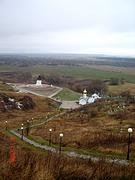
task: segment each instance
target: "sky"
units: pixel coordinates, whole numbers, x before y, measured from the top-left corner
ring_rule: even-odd
[[[76,53],[99,54],[114,55],[131,56],[135,56],[135,0],[0,0],[0,53]]]

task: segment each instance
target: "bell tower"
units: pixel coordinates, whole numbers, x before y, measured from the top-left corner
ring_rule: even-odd
[[[83,98],[86,98],[87,96],[87,91],[88,90],[84,89],[83,94]]]

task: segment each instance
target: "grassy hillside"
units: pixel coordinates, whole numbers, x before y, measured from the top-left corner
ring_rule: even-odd
[[[41,120],[47,118],[45,117],[52,114],[52,115],[57,113],[58,111],[58,104],[52,100],[45,98],[32,95],[28,94],[26,94],[29,96],[30,96],[36,105],[34,108],[35,109],[28,110],[22,111],[24,110],[9,110],[5,112],[1,112],[0,110],[0,129],[3,129],[5,126],[5,122],[7,119],[8,123],[8,128],[15,128],[20,127],[22,123],[26,123],[27,120],[30,120],[33,124],[33,121],[43,121]],[[15,97],[13,98],[19,99],[27,95],[13,92],[7,92],[9,93],[4,93],[6,94],[10,97]],[[33,120],[32,119],[33,117]]]
[[[50,116],[59,112],[59,111],[54,101],[41,97],[31,95],[32,99],[36,103],[36,107],[32,110],[24,111],[17,110],[5,112],[0,112],[0,148],[0,172],[0,179],[5,180],[11,179],[50,180],[60,179],[61,180],[68,180],[72,179],[75,180],[82,179],[80,180],[95,179],[135,179],[135,169],[134,164],[126,165],[128,166],[113,164],[115,163],[107,163],[102,160],[98,162],[94,162],[85,160],[70,158],[64,156],[60,156],[56,154],[51,154],[29,145],[17,139],[14,142],[14,149],[16,158],[14,163],[11,162],[11,138],[8,132],[5,131],[5,120],[8,120],[8,128],[15,128],[19,127],[28,120],[34,118],[34,122],[30,121],[31,124],[39,122],[46,119],[46,116]],[[117,157],[124,159],[126,158],[127,148],[127,128],[130,126],[134,128],[135,124],[134,117],[135,117],[134,104],[130,104],[123,100],[104,100],[91,105],[84,106],[79,109],[69,111],[65,114],[58,117],[55,120],[48,123],[37,128],[31,128],[29,137],[42,144],[48,144],[49,136],[49,128],[52,128],[52,140],[53,146],[59,148],[59,133],[63,132],[64,136],[62,144],[62,150],[71,150],[80,153],[89,154],[102,157],[106,156]],[[133,162],[135,159],[135,142],[134,133],[133,131],[130,157]],[[8,96],[16,96],[16,98],[20,98],[23,94],[12,92],[8,92]],[[123,102],[127,109],[120,109],[115,111]],[[114,111],[110,114],[110,110]]]
[[[10,92],[14,91],[12,87],[7,84],[6,84],[1,81],[0,82],[0,92],[8,92],[12,91]]]
[[[47,154],[36,149],[34,150],[29,147],[23,142],[14,139],[14,144],[12,150],[14,147],[15,157],[15,161],[11,161],[10,150],[11,137],[5,135],[0,132],[0,138],[1,136],[0,143],[0,157],[0,179],[3,180],[13,179],[12,180],[18,179],[23,180],[29,179],[30,180],[57,180],[55,179],[64,180],[71,180],[71,179],[75,180],[82,179],[80,180],[97,179],[104,179],[102,180],[109,179],[135,179],[135,169],[134,165],[130,166],[124,166],[118,165],[111,163],[110,164],[106,163],[102,160],[96,163],[89,161],[85,161],[78,159],[73,159],[61,156],[54,154]]]
[[[125,91],[129,91],[131,94],[135,95],[135,84],[129,83],[124,83],[126,84],[118,85],[112,85],[114,86],[109,85],[108,88],[108,93],[111,94],[119,94]]]
[[[78,100],[81,95],[82,94],[73,91],[67,88],[64,88],[62,91],[55,96],[53,97],[57,99],[65,100],[69,101]]]
[[[127,135],[128,135],[127,131],[128,127],[135,128],[135,123],[134,118],[135,120],[134,104],[130,104],[123,100],[103,100],[94,104],[85,106],[75,110],[70,111],[66,114],[57,118],[55,121],[50,122],[46,125],[39,128],[33,128],[31,131],[31,135],[34,136],[35,140],[39,139],[40,143],[45,143],[44,139],[48,140],[49,136],[48,129],[51,128],[53,129],[52,136],[52,140],[53,144],[59,144],[59,133],[64,132],[63,145],[65,150],[69,149],[81,152],[104,156],[108,156],[117,157],[125,159],[127,151]],[[131,159],[135,161],[135,139],[133,134],[132,139],[132,144]],[[42,139],[37,138],[42,136]],[[132,133],[135,134],[135,132]]]
[[[67,113],[58,117],[53,121],[51,121],[44,125],[30,129],[30,133],[29,138],[33,139],[41,144],[48,144],[49,136],[49,128],[52,128],[52,146],[59,148],[59,133],[63,132],[64,136],[62,144],[62,151],[73,151],[84,154],[89,154],[94,156],[126,159],[127,151],[127,143],[128,135],[127,131],[128,127],[133,127],[133,132],[131,136],[132,143],[131,145],[130,160],[134,162],[135,160],[135,134],[134,130],[135,126],[135,112],[134,103],[127,102],[127,99],[108,99],[102,100],[94,104],[84,106],[78,109],[67,111]],[[52,180],[59,179],[85,179],[83,180],[92,179],[125,179],[134,179],[135,169],[134,165],[130,165],[126,167],[113,164],[108,164],[103,161],[96,163],[89,161],[84,161],[45,153],[26,144],[18,139],[15,145],[16,161],[13,165],[9,163],[10,148],[9,137],[5,131],[5,120],[8,120],[8,128],[19,128],[23,122],[25,124],[28,119],[31,124],[43,121],[48,117],[53,115],[59,112],[57,104],[53,101],[46,98],[34,96],[29,94],[32,98],[36,105],[34,109],[24,111],[20,110],[16,110],[4,112],[0,112],[0,146],[2,147],[0,150],[0,174],[0,179],[37,179],[35,180],[48,179]],[[82,69],[83,71],[78,72],[77,67],[73,67],[69,70],[66,66],[65,69],[53,72],[63,75],[65,73],[72,75],[78,78],[83,77],[98,77],[100,74],[102,78],[109,75],[103,71],[98,71],[94,70],[89,72]],[[109,93],[119,94],[120,92],[127,91],[131,91],[132,94],[135,94],[135,85],[130,83],[125,83],[124,85],[114,86],[109,86]],[[80,94],[65,88],[54,98],[59,98],[66,100],[75,100],[79,98]],[[19,98],[27,94],[16,93],[7,85],[0,82],[0,92],[4,92],[9,96]],[[57,67],[53,67],[49,68],[49,74]],[[75,72],[73,68],[77,68]],[[35,73],[38,69],[35,69]],[[91,72],[91,76],[89,76]]]

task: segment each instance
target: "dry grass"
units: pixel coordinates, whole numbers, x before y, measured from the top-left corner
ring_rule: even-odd
[[[112,163],[110,164],[106,163],[102,160],[96,163],[89,161],[78,160],[51,154],[46,155],[37,151],[34,152],[25,148],[25,149],[20,146],[20,144],[16,144],[15,147],[16,158],[16,162],[12,163],[9,163],[9,147],[7,146],[7,142],[5,142],[9,139],[7,137],[3,137],[3,134],[0,134],[1,137],[4,138],[4,141],[0,140],[0,145],[4,148],[0,149],[0,179],[5,180],[17,180],[15,179],[25,180],[29,179],[30,180],[57,180],[55,179],[64,180],[80,180],[99,179],[103,180],[112,179],[134,179],[135,177],[135,169],[134,165],[130,166],[124,166],[116,165]]]
[[[105,154],[113,153],[120,154],[124,154],[127,150],[127,127],[131,125],[135,128],[135,113],[134,104],[128,104],[126,108],[126,120],[121,117],[117,117],[116,115],[110,116],[107,113],[109,109],[108,105],[115,109],[115,106],[118,106],[119,101],[115,101],[108,102],[100,102],[89,106],[83,107],[78,110],[71,110],[66,114],[57,118],[55,121],[50,122],[44,126],[31,129],[31,134],[41,137],[48,140],[49,138],[49,128],[53,128],[52,137],[52,143],[59,143],[59,133],[64,132],[63,146],[72,146],[78,148],[91,149],[102,152]],[[135,167],[133,164],[125,167],[118,165],[106,163],[102,160],[96,163],[90,161],[86,161],[59,156],[48,153],[48,155],[36,149],[34,152],[32,148],[23,147],[19,140],[15,145],[16,162],[11,164],[9,161],[9,156],[10,142],[8,137],[1,133],[0,134],[0,180],[14,180],[18,179],[23,180],[62,180],[80,180],[99,179],[103,180],[110,179],[135,179]],[[25,111],[17,110],[5,112],[6,113],[0,112],[0,127],[1,129],[5,128],[4,120],[8,120],[8,128],[19,127],[21,124],[34,117],[36,121],[45,116],[49,113],[52,114],[58,113],[57,104],[50,100],[45,98],[30,95],[37,106],[32,110]],[[135,158],[135,139],[132,135],[131,158]],[[24,95],[17,94],[11,91],[8,95],[19,98]],[[123,131],[120,133],[119,129],[123,127]]]
[[[111,116],[107,114],[108,110],[104,107],[109,104],[108,103],[101,101],[102,106],[100,108],[100,102],[96,103],[98,104],[89,105],[78,110],[73,110],[51,122],[41,127],[31,129],[31,135],[43,137],[41,138],[48,140],[49,138],[49,128],[53,128],[52,137],[52,141],[55,145],[59,143],[59,133],[63,132],[64,134],[63,142],[63,146],[72,146],[72,147],[92,150],[101,151],[105,153],[112,153],[125,156],[127,149],[127,128],[131,126],[131,127],[135,127],[134,105],[130,104],[125,108],[128,110],[124,111],[125,113],[126,119],[121,116],[116,115]],[[135,152],[134,154],[135,147],[134,136],[133,132],[132,154],[132,158],[135,158]],[[115,101],[110,102],[114,107],[118,105],[118,100],[113,100]],[[122,128],[122,132],[120,131]]]
[[[113,95],[121,94],[123,92],[127,91],[131,92],[131,94],[135,95],[135,84],[130,83],[126,83],[121,85],[115,85],[113,86],[109,85],[108,88],[108,94],[115,94]]]
[[[0,82],[0,92],[11,92],[9,91],[13,92],[14,91],[12,87],[8,85],[1,81]]]
[[[53,101],[46,98],[36,96],[28,94],[32,98],[36,105],[33,110],[24,110],[26,111],[20,110],[16,110],[4,112],[0,112],[0,128],[4,128],[5,126],[5,122],[7,119],[8,123],[8,128],[13,128],[18,127],[22,124],[20,123],[24,123],[28,120],[32,120],[30,119],[34,118],[34,121],[44,117],[49,114],[55,114],[57,111],[57,103],[56,103]],[[17,99],[27,94],[19,94],[12,92],[10,93],[6,93],[7,95],[12,97],[12,96],[16,98]]]

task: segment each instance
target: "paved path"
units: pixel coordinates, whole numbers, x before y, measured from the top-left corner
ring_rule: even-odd
[[[130,163],[126,160],[114,159],[108,158],[102,157],[104,158],[99,157],[95,157],[90,155],[79,154],[73,151],[63,151],[62,154],[73,158],[79,158],[81,159],[88,160],[88,159],[93,161],[96,162],[101,161],[99,160],[104,160],[106,162],[119,164],[123,165],[127,165]],[[24,136],[23,136],[23,140],[28,143],[43,150],[44,150],[54,153],[59,153],[58,148],[50,147],[52,146],[42,145],[40,144]],[[64,114],[65,113],[67,112],[62,112],[62,113],[54,115],[55,116],[51,117],[46,120],[42,122],[31,126],[31,127],[35,127],[40,126],[48,122],[53,120],[57,117]],[[9,132],[21,139],[22,137],[19,133],[16,132],[16,128],[15,130],[9,130]]]
[[[23,136],[23,140],[28,143],[34,146],[42,149],[45,150],[52,152],[55,152],[56,154],[56,149],[45,145],[42,145],[32,140],[31,140],[28,138],[24,136]],[[21,135],[13,130],[10,130],[10,132],[21,139],[22,137]]]
[[[64,89],[60,87],[56,87],[59,89],[57,91],[49,96],[47,97],[50,98],[51,98],[56,95]]]
[[[48,85],[44,84],[42,84],[44,85],[38,88],[35,86],[33,85],[35,84],[27,84],[29,85],[23,84],[18,84],[20,83],[16,84],[13,84],[7,83],[14,88],[16,90],[18,90],[23,93],[30,93],[35,95],[40,96],[51,98],[57,94],[61,91],[63,90],[63,88],[56,86],[52,86],[52,87]],[[46,90],[47,92],[44,91]]]
[[[62,101],[62,103],[60,107],[60,108],[67,109],[72,109],[79,108],[81,106],[75,102],[77,101]]]
[[[103,158],[95,157],[88,155],[79,154],[75,152],[71,151],[63,151],[62,154],[73,158],[78,158],[86,160],[91,160],[95,162],[97,162],[101,160],[105,160],[103,161],[110,163],[114,163],[123,165],[127,165],[130,163],[126,160],[113,159],[107,158]],[[24,136],[23,135],[23,140],[28,143],[43,150],[44,150],[54,153],[59,153],[58,149],[45,145],[42,145]],[[11,133],[21,139],[22,137],[21,135],[13,130],[10,130]]]
[[[30,126],[31,127],[37,127],[47,123],[48,122],[53,120],[57,117],[62,116],[60,115],[66,114],[66,112],[62,112],[60,113],[55,115],[51,117],[40,123],[35,124]]]

